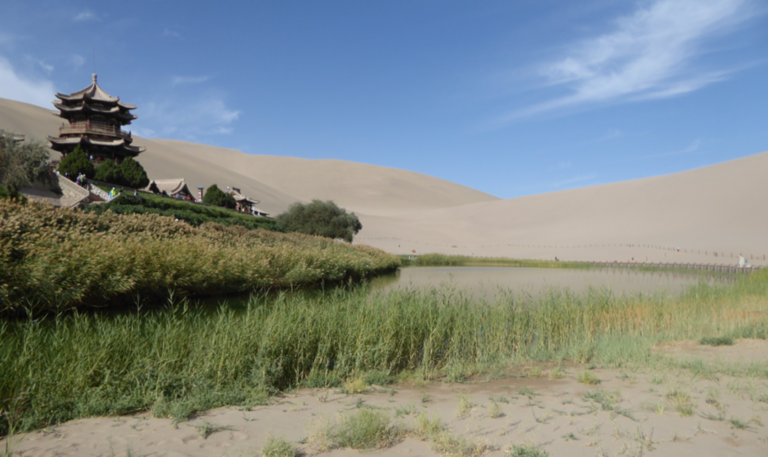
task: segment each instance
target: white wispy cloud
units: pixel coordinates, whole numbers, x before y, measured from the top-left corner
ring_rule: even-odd
[[[749,9],[750,0],[658,0],[642,3],[632,14],[615,20],[612,30],[580,42],[570,48],[565,56],[542,66],[539,73],[544,78],[547,85],[564,87],[571,94],[550,100],[509,115],[510,119],[560,108],[591,103],[608,103],[672,97],[697,90],[713,83],[727,79],[734,69],[705,70],[694,67],[693,61],[703,50],[703,42],[719,34],[731,31],[751,15]]]
[[[136,129],[144,136],[157,138],[161,137],[192,140],[207,135],[230,134],[234,129],[232,124],[239,118],[241,112],[227,107],[222,97],[211,95],[196,99],[193,103],[173,101],[155,102],[150,102],[139,107],[137,113],[141,120],[141,124],[149,127]]]
[[[85,58],[82,56],[78,54],[74,54],[70,56],[70,62],[75,69],[77,69],[81,67],[85,62]]]
[[[169,29],[170,28],[165,28],[163,32],[163,36],[172,37],[180,39],[181,37],[180,33],[177,32]]]
[[[36,64],[49,76],[54,71],[54,67],[51,65],[42,60],[34,58],[34,57],[28,55],[27,54],[26,59]]]
[[[51,108],[51,102],[56,92],[52,83],[47,80],[36,80],[27,78],[17,73],[14,68],[8,60],[0,55],[0,97],[23,102],[47,108]]]
[[[698,138],[685,148],[678,150],[662,153],[643,156],[633,158],[632,160],[639,160],[672,156],[688,154],[694,153],[699,151],[702,143]]]
[[[85,10],[77,14],[74,18],[75,21],[80,22],[84,22],[94,20],[99,20],[99,18],[96,14],[89,10]]]
[[[207,76],[173,76],[171,84],[173,85],[192,84],[196,84],[208,81],[209,77]]]

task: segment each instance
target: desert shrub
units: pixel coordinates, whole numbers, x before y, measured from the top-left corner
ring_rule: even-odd
[[[96,167],[94,177],[95,180],[122,186],[127,185],[127,183],[123,176],[122,171],[120,166],[116,164],[113,160],[108,159]]]
[[[298,202],[291,205],[287,211],[276,217],[279,226],[288,232],[295,232],[335,239],[342,239],[351,243],[354,235],[362,229],[362,225],[354,213],[348,214],[345,209],[339,207],[332,201],[314,200],[310,203],[306,204]]]
[[[699,344],[703,345],[718,346],[733,345],[734,341],[732,337],[728,336],[720,336],[716,337],[703,337],[699,340]]]
[[[402,436],[403,432],[397,425],[393,425],[389,416],[383,411],[367,409],[362,409],[355,413],[343,417],[336,423],[327,424],[316,436],[322,448],[329,449],[339,448],[370,449],[385,447],[391,444]]]
[[[235,208],[236,204],[233,196],[224,192],[220,190],[216,184],[212,184],[206,191],[203,200],[206,204],[228,208]]]
[[[14,141],[13,136],[0,130],[0,183],[8,195],[15,195],[19,189],[29,186],[36,181],[50,183],[50,167],[47,163],[48,159],[48,153],[40,143],[34,142],[25,142],[21,143]]]
[[[145,170],[138,161],[131,157],[127,157],[120,165],[120,170],[123,178],[127,185],[136,188],[144,188],[149,184],[149,180]]]
[[[78,145],[74,150],[61,160],[58,166],[58,170],[60,174],[65,175],[65,174],[74,179],[78,174],[83,173],[90,179],[94,178],[95,174],[95,170],[93,165],[81,147]]]

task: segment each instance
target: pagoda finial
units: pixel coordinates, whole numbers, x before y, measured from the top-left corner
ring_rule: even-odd
[[[93,73],[95,74],[92,74],[92,78],[94,84],[95,83],[97,82],[97,74]]]

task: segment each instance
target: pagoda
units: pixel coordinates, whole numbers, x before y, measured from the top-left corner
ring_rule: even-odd
[[[51,143],[51,148],[65,155],[73,151],[78,145],[93,160],[113,159],[118,163],[128,157],[135,157],[145,149],[132,145],[131,132],[122,132],[121,127],[129,124],[138,117],[130,113],[137,106],[123,103],[119,98],[107,94],[97,83],[97,75],[93,74],[92,84],[84,89],[68,95],[56,93],[57,100],[52,103],[60,111],[56,114],[70,123],[61,125],[58,137],[47,137]]]

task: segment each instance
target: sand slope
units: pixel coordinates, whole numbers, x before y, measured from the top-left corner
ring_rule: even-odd
[[[134,144],[145,147],[146,151],[138,157],[151,179],[184,177],[190,187],[217,185],[222,188],[229,186],[240,188],[244,194],[261,201],[260,208],[271,213],[283,212],[291,202],[317,199],[332,200],[344,207],[371,214],[394,214],[460,205],[478,202],[499,200],[498,198],[454,183],[413,172],[384,167],[337,160],[312,160],[297,158],[245,154],[236,150],[172,140],[148,140],[135,136]],[[44,140],[47,135],[56,135],[63,120],[53,115],[54,111],[14,101],[0,99],[0,128]]]
[[[409,171],[337,160],[319,160],[247,154],[235,150],[173,140],[145,140],[137,137],[135,143],[148,149],[139,159],[153,179],[184,177],[191,187],[212,185],[240,187],[246,195],[261,200],[260,209],[276,215],[293,202],[327,198],[358,214],[364,226],[356,241],[399,253],[439,252],[481,256],[503,256],[544,259],[621,261],[678,262],[735,263],[740,252],[755,265],[767,264],[768,248],[768,195],[764,184],[768,166],[768,152],[682,173],[505,200],[454,183]],[[41,138],[56,132],[62,121],[47,110],[26,104],[0,99],[0,128]],[[680,246],[680,255],[670,250]]]

